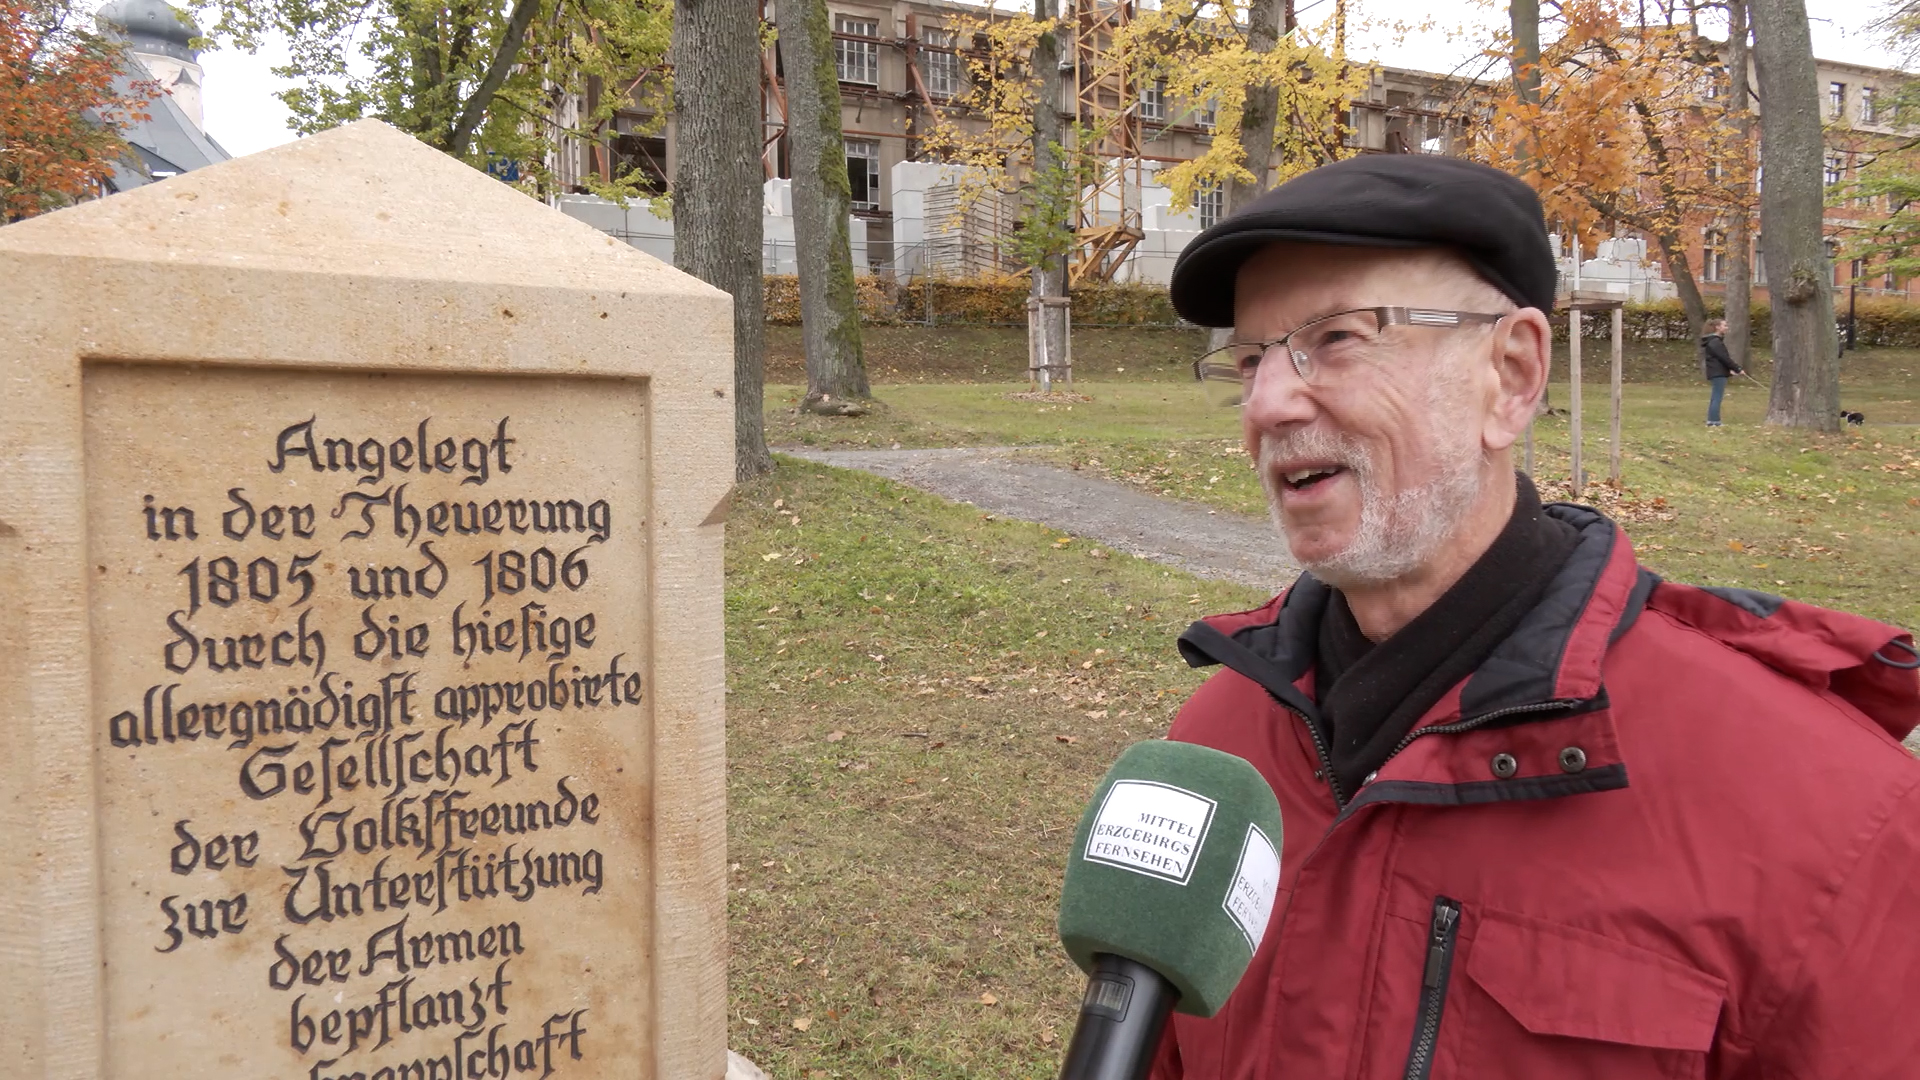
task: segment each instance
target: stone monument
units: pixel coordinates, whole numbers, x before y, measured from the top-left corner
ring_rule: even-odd
[[[84,1080],[402,1080],[714,1078],[726,1071],[722,528],[732,473],[730,302],[725,295],[371,120],[0,230],[0,732],[0,1056],[6,1076]]]

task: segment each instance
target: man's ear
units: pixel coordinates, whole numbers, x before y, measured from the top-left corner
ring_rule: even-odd
[[[1537,403],[1545,393],[1549,367],[1551,331],[1546,315],[1539,309],[1528,307],[1507,315],[1495,329],[1491,358],[1496,382],[1492,407],[1485,418],[1482,434],[1483,448],[1488,451],[1504,450],[1520,438],[1534,417]]]

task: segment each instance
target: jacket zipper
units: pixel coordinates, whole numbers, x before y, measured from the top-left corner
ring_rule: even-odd
[[[1556,699],[1497,710],[1451,723],[1418,728],[1404,736],[1388,755],[1389,761],[1417,739],[1426,735],[1457,733],[1472,730],[1487,723],[1513,715],[1560,710],[1579,704],[1581,699]],[[1317,726],[1304,712],[1272,695],[1277,703],[1295,715],[1306,726],[1320,762],[1322,774],[1326,779],[1335,802],[1336,811],[1344,810],[1349,799],[1341,788],[1331,761],[1330,750],[1325,743]]]
[[[1282,701],[1276,695],[1275,700],[1290,712],[1299,718],[1307,727],[1321,765],[1321,773],[1326,779],[1335,802],[1336,811],[1343,809],[1347,800],[1341,789],[1331,761],[1330,750],[1325,743],[1317,726],[1303,711]]]
[[[1404,1075],[1405,1080],[1427,1080],[1430,1074],[1451,973],[1451,967],[1461,910],[1458,902],[1444,896],[1437,896],[1434,904],[1413,1039]]]
[[[1560,710],[1579,704],[1581,699],[1557,699],[1549,701],[1540,702],[1497,710],[1451,723],[1418,728],[1408,733],[1388,754],[1389,761],[1418,738],[1433,734],[1450,734],[1472,730],[1494,720],[1520,714]]]

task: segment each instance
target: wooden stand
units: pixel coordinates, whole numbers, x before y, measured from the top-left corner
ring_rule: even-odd
[[[1572,498],[1580,499],[1585,483],[1582,456],[1583,446],[1582,326],[1584,311],[1611,311],[1610,479],[1616,483],[1620,480],[1622,415],[1623,313],[1625,298],[1611,293],[1576,289],[1567,306],[1569,323],[1570,427],[1570,469]]]

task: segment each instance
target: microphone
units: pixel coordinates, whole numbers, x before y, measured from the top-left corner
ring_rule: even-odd
[[[1280,876],[1281,824],[1277,798],[1261,774],[1243,758],[1194,744],[1151,739],[1128,747],[1104,778],[1078,824],[1063,886],[1058,927],[1063,948],[1089,978],[1076,1027],[1062,1066],[1061,1080],[1143,1080],[1151,1065],[1171,1011],[1210,1018],[1221,1009],[1251,962],[1269,921]]]

